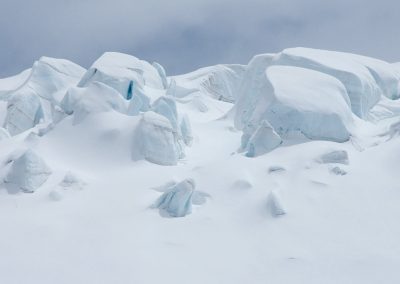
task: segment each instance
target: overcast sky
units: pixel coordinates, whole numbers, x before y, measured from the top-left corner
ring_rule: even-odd
[[[165,66],[168,74],[184,73],[200,67],[218,63],[247,63],[252,56],[259,53],[276,52],[288,47],[301,46],[353,52],[380,58],[389,61],[400,61],[400,0],[249,0],[245,1],[231,0],[139,0],[0,0],[0,77],[11,75],[31,66],[34,61],[43,55],[68,59],[87,67],[105,51],[118,51],[128,53],[149,61],[157,61]]]

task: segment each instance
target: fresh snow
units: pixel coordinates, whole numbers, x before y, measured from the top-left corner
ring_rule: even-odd
[[[294,47],[275,54],[258,54],[246,65],[218,65],[171,77],[158,62],[151,64],[132,56],[119,53],[105,53],[87,71],[70,61],[43,57],[21,74],[0,80],[0,283],[238,283],[363,283],[399,283],[400,247],[399,239],[400,199],[398,168],[400,161],[400,105],[399,101],[400,65],[352,54]]]

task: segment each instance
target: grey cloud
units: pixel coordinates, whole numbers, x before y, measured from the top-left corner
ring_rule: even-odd
[[[70,59],[86,67],[105,51],[117,51],[129,53],[144,59],[157,61],[165,66],[169,74],[186,72],[202,66],[219,63],[245,63],[255,54],[267,52],[276,52],[287,47],[301,46],[339,50],[363,54],[380,58],[390,61],[400,61],[399,45],[400,35],[397,26],[400,2],[393,0],[370,1],[354,0],[323,1],[319,0],[250,0],[246,1],[232,0],[210,0],[196,1],[172,0],[168,1],[154,0],[141,1],[123,0],[75,0],[2,0],[0,12],[0,77],[16,73],[32,65],[33,61],[43,55]]]

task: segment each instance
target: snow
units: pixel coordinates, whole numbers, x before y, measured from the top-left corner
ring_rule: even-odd
[[[0,127],[0,140],[2,140],[10,138],[10,135],[8,131],[4,128]]]
[[[206,67],[187,74],[173,77],[173,80],[176,81],[176,86],[185,89],[199,91],[219,100],[223,100],[231,102],[235,101],[238,95],[238,89],[246,67],[242,65],[215,65],[217,66]],[[179,97],[183,97],[185,95],[178,95]],[[181,91],[181,92],[175,91],[178,93],[185,93]]]
[[[289,65],[312,69],[333,76],[342,82],[346,89],[350,99],[353,112],[361,118],[365,118],[370,110],[379,100],[381,95],[391,98],[398,98],[400,93],[398,86],[398,77],[395,72],[394,68],[388,63],[379,60],[352,54],[323,50],[304,48],[287,49],[278,54],[274,60],[273,64],[282,65]]]
[[[150,111],[143,115],[135,134],[133,146],[132,147],[132,156],[135,161],[143,158],[153,163],[164,165],[176,165],[181,155],[180,147],[178,143],[178,136],[176,131],[167,118],[154,112]]]
[[[33,192],[39,188],[48,178],[51,173],[50,168],[46,164],[41,157],[31,150],[27,150],[25,153],[13,162],[10,170],[5,180],[8,184],[9,183],[13,184],[17,186],[22,190],[26,192]]]
[[[192,213],[192,199],[195,188],[195,183],[193,179],[187,179],[173,186],[166,192],[161,196],[153,206],[163,211],[160,212],[166,212],[169,216],[174,217],[184,217],[187,215]]]
[[[132,57],[112,53],[101,59],[98,67],[109,77],[138,82],[132,85],[132,97],[129,101],[114,85],[93,80],[82,86],[76,86],[87,74],[73,63],[43,59],[43,70],[64,82],[53,88],[47,76],[38,76],[34,84],[27,78],[11,86],[34,86],[35,92],[10,92],[0,103],[0,128],[9,118],[7,107],[14,101],[23,112],[15,110],[13,120],[23,126],[17,132],[0,140],[0,283],[223,283],[354,283],[373,284],[381,282],[397,284],[400,279],[399,200],[400,105],[395,93],[393,71],[396,66],[350,54],[322,53],[302,49],[288,52],[302,55],[298,62],[279,64],[280,53],[256,55],[246,66],[222,65],[207,67],[191,73],[167,78],[171,91],[166,90],[161,69]],[[358,117],[353,104],[355,94],[370,97],[362,99],[364,103],[378,95],[378,102],[362,117]],[[334,69],[352,72],[349,83],[330,71]],[[304,65],[304,57],[306,52],[308,60],[322,63],[327,69]],[[40,106],[43,111],[43,119],[37,125],[34,118]],[[352,83],[358,88],[365,87],[365,93],[349,93]],[[39,94],[38,89],[51,91]]]
[[[349,160],[347,152],[344,150],[336,150],[329,152],[322,155],[319,159],[320,162],[326,164],[331,163],[348,164],[349,164]]]
[[[271,214],[275,217],[281,216],[286,214],[286,210],[283,204],[282,198],[278,192],[276,191],[272,191],[269,195],[268,199],[271,212]]]
[[[180,125],[180,129],[184,143],[188,146],[191,146],[193,142],[193,135],[191,126],[190,121],[188,115],[185,114],[183,117]]]
[[[348,140],[353,120],[351,111],[348,105],[348,99],[346,91],[341,83],[333,77],[311,70],[297,67],[281,66],[270,66],[258,81],[260,85],[247,85],[248,90],[241,99],[237,104],[235,121],[238,128],[242,125],[250,124],[256,126],[263,120],[267,120],[279,135],[286,135],[292,132],[300,132],[310,139],[323,140],[329,140],[341,142]]]
[[[7,111],[7,115],[5,120],[4,127],[8,130],[11,135],[15,135],[25,131],[33,127],[41,121],[44,117],[42,105],[40,99],[37,95],[30,93],[25,94],[15,93],[8,102]]]
[[[280,146],[284,142],[281,138],[274,130],[270,124],[265,120],[263,120],[254,132],[250,135],[246,133],[249,137],[247,140],[242,137],[242,142],[247,144],[241,146],[247,149],[246,157],[254,157],[265,154],[271,151]],[[247,143],[244,141],[248,140]]]
[[[79,83],[78,87],[84,87],[94,81],[101,82],[113,88],[121,94],[124,98],[129,99],[133,96],[133,89],[137,85],[142,88],[146,85],[151,88],[162,89],[164,88],[163,83],[163,79],[160,77],[159,70],[147,62],[139,59],[133,56],[121,53],[111,52],[106,52],[101,57],[96,60],[83,77]]]
[[[28,79],[32,69],[28,69],[23,71],[19,74],[6,78],[0,79],[0,99],[4,99],[7,98],[9,92],[13,91],[19,87]]]
[[[64,111],[68,114],[73,114],[74,118],[74,123],[77,124],[81,122],[88,115],[94,113],[105,112],[113,110],[123,113],[127,113],[127,106],[121,95],[112,88],[100,82],[94,82],[87,86],[88,87],[80,88],[70,89],[60,104]]]

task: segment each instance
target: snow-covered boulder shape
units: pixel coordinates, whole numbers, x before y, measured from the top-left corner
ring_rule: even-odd
[[[136,86],[134,85],[138,85],[143,88],[145,85],[152,88],[163,89],[163,85],[162,80],[157,69],[147,62],[139,59],[133,56],[121,53],[111,52],[106,52],[101,57],[96,60],[78,84],[79,87],[83,87],[87,86],[92,82],[101,82],[113,88],[121,94],[125,99],[131,99],[134,93]]]
[[[247,125],[258,125],[263,120],[267,120],[279,135],[283,136],[292,132],[300,132],[308,138],[318,140],[329,140],[339,142],[347,141],[350,135],[349,131],[353,123],[353,119],[346,90],[341,82],[333,77],[320,72],[297,67],[283,66],[271,66],[256,80],[250,85],[246,84],[248,88],[236,104],[235,126],[241,130]]]
[[[8,131],[6,131],[8,130],[2,127],[0,127],[0,141],[3,140],[10,138],[10,135]]]
[[[250,137],[246,146],[247,153],[246,154],[247,157],[256,157],[267,153],[273,150],[281,145],[283,141],[280,136],[276,133],[272,127],[267,121],[263,120],[259,126],[255,131]]]
[[[193,195],[195,188],[195,183],[193,179],[186,179],[172,187],[160,197],[154,205],[154,207],[159,209],[165,212],[171,217],[184,217],[192,212],[192,201]]]
[[[178,116],[176,104],[174,100],[168,97],[163,96],[165,97],[161,97],[154,102],[151,107],[152,111],[164,116],[165,117],[170,121],[171,125],[175,131],[178,131]]]
[[[184,88],[191,90],[196,90],[206,94],[216,99],[230,102],[234,102],[236,100],[242,77],[246,69],[245,65],[233,64],[231,65],[218,65],[202,68],[193,72],[186,74],[173,77],[176,81],[177,87]]]
[[[187,114],[186,113],[183,117],[181,122],[180,127],[182,138],[184,142],[187,146],[191,146],[193,141],[193,137],[192,130],[189,118]]]
[[[60,103],[61,108],[68,114],[74,114],[74,124],[81,122],[86,116],[92,113],[96,113],[105,112],[113,110],[123,113],[126,113],[127,109],[126,102],[116,90],[100,82],[94,82],[83,88],[71,88]]]
[[[272,216],[277,217],[284,215],[288,212],[287,211],[283,203],[282,197],[280,196],[279,192],[278,192],[274,190],[274,191],[271,192],[268,197],[268,203]]]
[[[156,62],[153,62],[153,67],[157,70],[162,82],[163,88],[166,89],[168,88],[168,82],[166,72],[162,65]]]
[[[296,66],[310,69],[328,74],[336,78],[342,82],[346,89],[350,99],[353,112],[358,116],[362,118],[366,118],[369,111],[379,100],[382,95],[392,99],[398,98],[400,94],[399,85],[399,78],[393,65],[380,60],[358,55],[346,53],[306,48],[291,48],[283,51],[274,58],[273,64],[278,65],[285,65]]]
[[[43,160],[40,156],[39,156],[33,151],[29,149],[24,154],[14,161],[7,176],[6,177],[5,182],[10,183],[17,185],[20,189],[26,192],[33,192],[43,184],[47,180],[51,173],[50,169]]]
[[[162,165],[176,165],[182,154],[178,139],[178,135],[167,118],[161,115],[151,111],[144,113],[135,132],[134,141],[132,148],[132,156],[133,160],[139,160],[144,158],[150,162]]]
[[[33,127],[37,124],[44,118],[44,114],[41,102],[39,96],[34,93],[16,93],[12,95],[8,102],[6,118],[4,124],[4,128],[13,136],[23,132]]]

